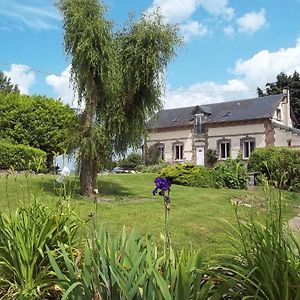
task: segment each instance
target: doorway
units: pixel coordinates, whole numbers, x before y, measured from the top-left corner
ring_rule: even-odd
[[[204,166],[205,162],[204,153],[204,147],[196,147],[196,161],[197,165],[199,165]]]

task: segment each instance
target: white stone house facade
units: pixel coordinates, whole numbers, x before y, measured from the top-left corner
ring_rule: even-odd
[[[225,160],[229,158],[236,158],[240,152],[246,161],[254,149],[271,146],[285,147],[300,147],[300,131],[292,126],[296,123],[290,112],[290,102],[288,90],[284,94],[241,100],[197,106],[163,110],[156,114],[147,124],[147,129],[148,133],[146,145],[150,147],[154,145],[160,149],[161,159],[169,163],[191,162],[201,165],[205,165],[205,152],[209,149],[216,150],[217,154],[219,160]]]

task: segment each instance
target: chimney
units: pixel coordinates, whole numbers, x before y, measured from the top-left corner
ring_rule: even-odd
[[[284,111],[284,115],[285,119],[284,122],[286,126],[292,127],[293,125],[292,126],[291,114],[290,109],[291,111],[290,104],[290,93],[289,88],[285,88],[283,89],[283,93],[285,96],[285,101],[282,102],[282,107]]]

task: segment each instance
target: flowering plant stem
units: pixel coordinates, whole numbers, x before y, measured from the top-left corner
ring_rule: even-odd
[[[171,201],[170,198],[170,191],[171,183],[168,179],[161,177],[156,177],[154,181],[156,187],[153,191],[153,195],[159,194],[163,198],[164,202],[165,212],[164,216],[165,226],[165,248],[167,256],[168,258],[170,253],[171,242],[169,228],[169,214]]]
[[[166,242],[166,246],[167,252],[169,255],[171,244],[171,239],[169,229],[169,210],[167,209],[165,209],[165,228]]]
[[[165,212],[165,217],[164,215],[165,223],[165,236],[166,252],[168,256],[169,254],[171,245],[171,241],[169,227],[169,214],[170,208],[168,204],[167,203],[166,199],[170,198],[168,194],[167,198],[164,194]],[[169,195],[169,192],[168,193]]]

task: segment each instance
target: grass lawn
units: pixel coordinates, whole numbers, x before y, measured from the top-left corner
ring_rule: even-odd
[[[160,196],[152,196],[155,174],[122,174],[118,175],[99,175],[99,184],[100,198],[103,202],[96,205],[90,200],[81,198],[78,194],[78,181],[74,178],[69,179],[66,185],[68,195],[74,194],[71,201],[75,209],[84,220],[88,220],[91,213],[97,220],[97,224],[103,224],[112,232],[118,232],[124,225],[129,228],[135,228],[142,233],[149,232],[159,238],[164,229],[164,208],[163,201]],[[262,197],[262,190],[258,189],[250,191],[242,190],[216,189],[206,189],[186,187],[173,185],[171,192],[171,200],[170,223],[172,242],[174,249],[187,248],[191,246],[201,248],[204,257],[211,257],[215,254],[220,254],[228,251],[227,237],[223,233],[228,227],[225,220],[234,224],[234,209],[230,202],[231,198],[245,198],[249,199]],[[18,203],[30,201],[35,197],[39,199],[48,205],[54,205],[60,198],[56,189],[60,186],[54,181],[57,176],[49,175],[38,175],[23,176],[0,176],[0,209],[5,211],[9,206],[12,211],[17,207]],[[300,203],[300,198],[298,194],[285,193],[286,198],[293,204]],[[287,216],[293,215],[293,209],[288,205]],[[240,208],[241,212],[249,211],[251,208]]]

